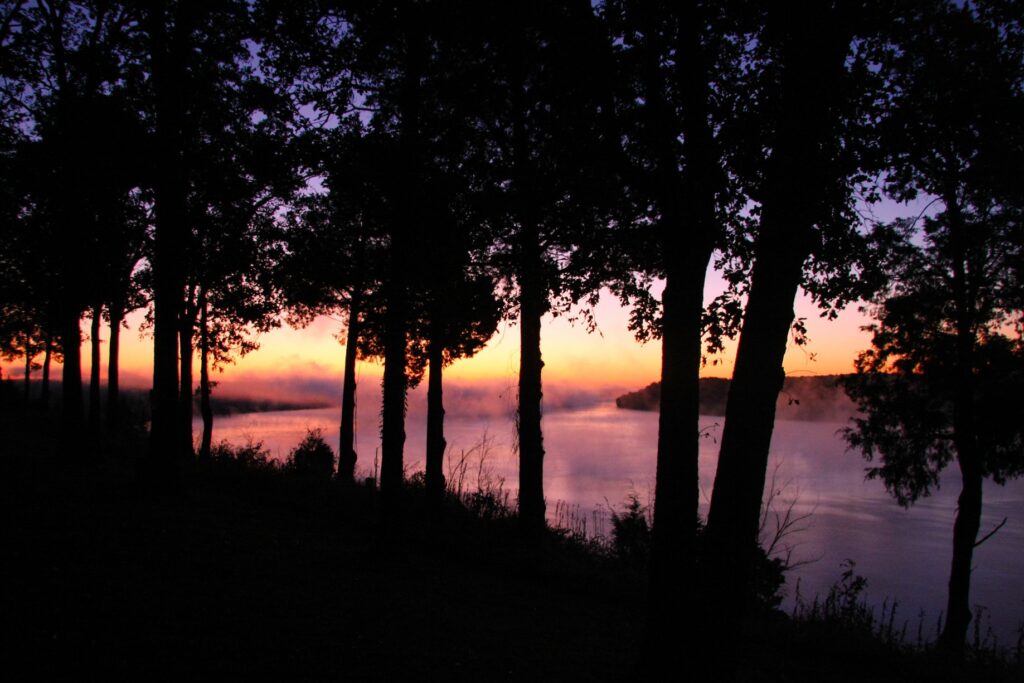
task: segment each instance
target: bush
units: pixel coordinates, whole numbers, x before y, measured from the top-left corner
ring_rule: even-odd
[[[652,540],[651,535],[651,530],[648,520],[648,509],[640,501],[638,496],[634,491],[626,495],[626,501],[621,512],[615,510],[611,511],[612,535],[612,550],[617,557],[627,562],[640,565],[645,564],[649,558]]]
[[[307,430],[307,435],[289,455],[289,467],[297,473],[317,478],[329,479],[334,472],[335,455],[329,444],[324,440],[322,430],[318,428]]]
[[[214,445],[211,450],[211,458],[216,462],[224,464],[233,464],[243,468],[257,470],[274,468],[275,464],[270,458],[270,452],[264,448],[262,441],[250,439],[244,446],[233,446],[226,440]]]

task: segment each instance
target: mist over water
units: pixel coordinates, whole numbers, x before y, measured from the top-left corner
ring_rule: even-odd
[[[895,628],[906,622],[908,638],[916,639],[920,611],[924,610],[924,636],[934,640],[939,613],[944,610],[952,546],[952,529],[960,483],[955,465],[947,469],[937,492],[908,509],[899,508],[879,481],[864,481],[865,462],[858,453],[848,452],[838,432],[845,423],[778,420],[775,427],[768,470],[769,486],[774,471],[777,494],[773,507],[781,513],[794,500],[794,513],[811,515],[798,532],[786,539],[796,561],[810,561],[787,575],[785,608],[792,607],[797,587],[805,602],[825,593],[839,579],[843,560],[854,559],[857,573],[868,578],[866,598],[875,606],[898,600]],[[545,485],[549,518],[555,521],[556,501],[563,501],[588,519],[588,530],[593,530],[595,509],[606,534],[608,505],[619,506],[631,489],[647,504],[652,494],[655,476],[657,413],[616,409],[613,403],[603,402],[582,408],[549,411],[544,415]],[[989,627],[1002,645],[1015,644],[1024,607],[1024,480],[1010,481],[1004,488],[986,480],[982,536],[1007,517],[1007,525],[975,551],[971,604],[985,607],[982,636]],[[246,414],[216,419],[214,440],[242,444],[251,438],[261,440],[275,458],[283,460],[310,428],[321,428],[332,446],[337,449],[339,408]],[[492,478],[504,477],[505,488],[514,492],[517,486],[512,409],[504,413],[449,414],[445,425],[450,458],[475,448],[486,434],[489,443],[483,466]],[[722,418],[706,417],[701,420],[702,434],[700,467],[701,511],[706,514],[715,473]],[[357,435],[358,471],[371,476],[379,446],[375,406],[363,401],[359,414]],[[405,458],[408,474],[423,469],[425,421],[408,419]],[[480,448],[469,454],[467,484],[474,486]]]

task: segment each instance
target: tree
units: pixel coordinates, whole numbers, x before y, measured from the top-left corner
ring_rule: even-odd
[[[257,75],[252,65],[251,41],[254,35],[249,4],[240,0],[224,0],[201,4],[169,0],[147,6],[139,25],[140,63],[150,76],[141,85],[140,104],[152,122],[152,171],[149,184],[153,187],[155,222],[151,259],[154,319],[154,374],[152,398],[151,447],[156,465],[166,468],[191,451],[192,382],[190,377],[195,315],[199,313],[193,296],[189,297],[190,308],[186,306],[186,291],[199,289],[189,279],[188,263],[197,217],[206,213],[207,203],[196,200],[196,191],[202,192],[204,153],[233,140],[238,126],[247,127],[267,115],[258,99],[246,99],[243,95]],[[225,124],[224,111],[230,112],[225,129],[216,126]],[[236,106],[241,98],[245,114]],[[186,362],[179,366],[179,351]],[[241,175],[236,180],[244,184],[247,179]],[[179,382],[179,367],[184,375]]]
[[[367,129],[390,172],[377,179],[385,250],[380,294],[382,319],[376,336],[384,362],[383,393],[381,415],[381,489],[390,497],[402,488],[405,433],[406,396],[411,381],[415,381],[416,369],[409,366],[410,322],[413,314],[412,275],[417,266],[416,237],[430,231],[419,211],[423,202],[422,187],[425,96],[427,78],[433,56],[428,36],[433,20],[420,3],[400,2],[381,5],[347,5],[341,15],[344,29],[323,38],[326,43],[337,43],[340,53],[351,58],[346,63],[329,62],[335,69],[321,69],[315,77],[318,102],[327,116],[352,117],[354,110],[365,110],[368,116]],[[335,15],[336,8],[327,6],[314,19],[315,24]],[[328,92],[322,90],[326,81]]]
[[[987,477],[1000,484],[1024,473],[1024,411],[1017,399],[1024,391],[1024,349],[1019,332],[1005,334],[1021,316],[1006,296],[1012,288],[1009,259],[1021,257],[1021,217],[990,211],[953,216],[948,211],[925,221],[924,230],[914,229],[910,221],[899,224],[889,237],[899,244],[888,248],[900,256],[891,260],[894,284],[875,300],[872,348],[858,356],[855,373],[846,380],[846,389],[863,413],[845,433],[848,443],[876,464],[868,470],[867,478],[880,479],[902,507],[909,506],[938,487],[940,471],[955,460],[963,480],[954,528],[953,556],[942,646],[953,651],[961,649],[970,619],[969,578],[982,516],[982,480]]]
[[[426,271],[424,281],[425,306],[421,337],[426,348],[429,376],[427,400],[427,419],[425,481],[427,492],[435,502],[440,499],[445,489],[443,462],[445,445],[442,369],[460,358],[471,357],[488,342],[496,330],[503,313],[503,303],[495,298],[496,282],[486,261],[479,255],[474,260],[471,250],[473,236],[467,215],[458,210],[457,201],[445,206],[434,206],[440,215],[429,252],[431,267]],[[447,201],[460,197],[458,192],[446,192],[440,187],[430,196]]]
[[[652,3],[608,2],[603,10],[618,49],[615,55],[621,84],[617,99],[619,126],[625,143],[618,163],[633,215],[611,233],[630,268],[611,262],[613,288],[634,307],[633,328],[641,340],[660,337],[662,345],[661,388],[650,594],[651,629],[660,655],[674,646],[669,641],[673,619],[694,608],[698,508],[699,376],[702,365],[702,336],[705,324],[704,281],[714,250],[721,247],[725,220],[736,197],[730,190],[720,141],[714,130],[726,127],[740,51],[734,19],[707,3],[693,2],[664,6]],[[665,290],[659,303],[649,291],[654,277],[664,278]]]
[[[381,246],[371,232],[369,216],[356,208],[372,202],[374,195],[362,184],[354,185],[327,177],[328,193],[300,198],[289,213],[284,234],[285,252],[280,264],[277,279],[281,287],[289,322],[294,326],[305,326],[321,315],[341,315],[346,322],[346,332],[340,423],[338,478],[351,483],[358,457],[354,446],[355,438],[356,366],[367,305],[377,287],[373,271]],[[370,174],[362,167],[360,176],[365,179]]]
[[[1024,233],[1019,177],[1024,166],[1024,64],[1021,17],[1002,2],[968,3],[934,2],[912,6],[879,49],[892,93],[883,123],[889,172],[887,191],[901,200],[923,194],[942,207],[936,216],[879,227],[876,238],[893,283],[874,299],[873,349],[862,353],[847,388],[865,413],[846,434],[849,443],[880,463],[867,476],[881,479],[900,504],[909,505],[938,485],[940,471],[955,459],[963,479],[955,522],[946,624],[939,643],[951,654],[961,654],[971,614],[969,599],[971,564],[981,523],[983,478],[990,477],[999,484],[1024,472],[1024,439],[1019,395],[1024,388],[1024,349],[1021,342]]]
[[[221,369],[238,355],[244,355],[259,348],[256,336],[279,325],[280,305],[279,288],[272,280],[279,257],[280,243],[271,210],[267,209],[227,230],[219,231],[216,241],[203,243],[204,259],[197,292],[198,317],[196,331],[200,354],[200,385],[198,389],[203,426],[199,457],[209,457],[212,443],[213,415],[210,399],[213,385],[210,379],[210,369]]]
[[[367,229],[379,237],[365,256],[342,266],[341,259],[356,255],[344,248],[337,254],[321,253],[313,264],[345,269],[316,278],[309,292],[299,294],[292,302],[311,311],[334,309],[343,300],[348,308],[349,335],[343,396],[341,462],[347,472],[355,457],[351,446],[356,346],[366,355],[384,357],[383,404],[381,415],[381,486],[389,495],[402,487],[406,391],[418,372],[408,364],[411,274],[416,265],[412,241],[423,221],[419,213],[424,83],[432,56],[426,38],[431,22],[421,3],[405,2],[379,4],[311,3],[300,6],[270,1],[260,4],[259,13],[268,68],[282,88],[292,93],[296,107],[306,107],[309,129],[330,131],[315,138],[326,147],[313,162],[324,174],[330,185],[325,223],[307,212],[308,223],[300,221],[296,227],[339,231],[328,238],[333,242],[357,238]],[[370,163],[366,170],[337,172],[350,163],[343,155],[351,154]],[[362,295],[373,282],[377,283],[372,316]],[[358,187],[372,191],[350,206],[351,190]],[[373,274],[348,269],[347,265],[366,265],[374,259]],[[294,233],[292,243],[306,239],[300,230]]]
[[[121,180],[120,165],[109,161],[120,150],[131,149],[136,145],[110,146],[108,133],[123,119],[109,114],[118,111],[127,78],[124,66],[128,52],[127,28],[131,23],[130,13],[123,5],[91,2],[50,1],[33,3],[6,3],[3,12],[3,108],[5,122],[13,124],[24,144],[32,148],[35,183],[23,197],[32,202],[23,208],[40,221],[51,237],[51,248],[55,253],[46,276],[56,285],[45,309],[63,349],[63,436],[69,443],[76,438],[82,417],[82,390],[80,360],[80,319],[98,275],[91,258],[97,226],[98,202],[102,202],[103,189]]]
[[[492,257],[505,283],[511,308],[520,328],[517,428],[519,459],[519,520],[526,530],[540,530],[546,525],[543,487],[542,376],[541,320],[547,313],[565,313],[582,297],[584,276],[572,256],[579,244],[605,224],[607,201],[615,194],[606,192],[599,110],[599,92],[604,74],[591,69],[596,53],[592,9],[587,3],[528,3],[523,6],[504,4],[484,10],[470,9],[482,51],[478,68],[467,78],[465,90],[480,94],[473,103],[482,137],[482,154],[475,185],[481,187],[493,240]]]
[[[196,117],[188,156],[191,160],[187,205],[191,230],[185,300],[180,324],[181,368],[182,433],[189,448],[192,442],[192,361],[196,344],[200,351],[200,407],[203,419],[201,454],[209,456],[213,418],[211,405],[209,371],[231,360],[233,353],[245,354],[258,347],[253,337],[279,324],[279,289],[272,281],[280,255],[281,242],[274,216],[297,191],[300,181],[291,126],[290,100],[256,75],[254,65],[241,58],[234,64],[202,65],[201,72],[214,71],[203,83],[210,91],[202,96],[208,106]]]
[[[120,424],[120,335],[127,314],[146,305],[142,282],[135,271],[145,255],[151,230],[151,216],[142,194],[137,188],[122,198],[110,229],[113,234],[106,252],[106,277],[104,281],[105,302],[109,326],[107,381],[107,405],[106,422],[108,431],[115,433]]]
[[[757,559],[758,529],[777,397],[784,381],[783,356],[795,318],[793,306],[799,286],[812,293],[829,314],[856,295],[856,272],[851,263],[857,252],[859,219],[853,208],[855,191],[871,159],[865,156],[865,105],[872,74],[854,36],[867,30],[863,19],[877,14],[857,2],[818,3],[794,16],[783,3],[771,3],[764,14],[757,17],[755,52],[749,57],[751,87],[757,95],[747,99],[746,126],[739,128],[729,149],[750,200],[748,226],[754,232],[741,231],[726,255],[742,264],[735,279],[746,298],[707,526],[710,571],[722,593],[716,598],[730,616],[752,604],[752,578]]]

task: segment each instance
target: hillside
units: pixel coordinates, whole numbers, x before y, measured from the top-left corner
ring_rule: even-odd
[[[824,375],[812,377],[787,377],[777,403],[776,414],[778,419],[817,421],[844,421],[856,412],[855,406],[838,383],[841,375]],[[700,382],[701,398],[701,413],[705,415],[724,416],[730,380],[719,378],[702,378]],[[637,391],[628,393],[616,398],[616,406],[621,409],[658,411],[660,397],[660,382],[655,382]]]

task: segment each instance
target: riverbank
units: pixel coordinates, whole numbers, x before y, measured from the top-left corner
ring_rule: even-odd
[[[292,678],[342,675],[359,679],[533,679],[565,676],[575,680],[630,680],[644,674],[646,582],[643,570],[563,533],[551,532],[539,543],[519,538],[513,518],[449,501],[440,515],[432,515],[415,484],[394,516],[384,517],[378,494],[365,487],[347,489],[272,466],[230,459],[188,468],[174,485],[152,486],[134,474],[139,443],[127,441],[117,453],[92,462],[59,459],[44,448],[9,453],[0,459],[6,567],[5,613],[16,634],[7,644],[14,663],[28,663],[40,678],[70,671],[118,671],[204,675],[280,674]],[[736,667],[747,680],[1014,680],[1019,674],[999,666],[953,668],[833,622],[795,622],[777,611],[761,622],[737,627]],[[703,653],[686,652],[687,639],[679,631],[681,665]]]

